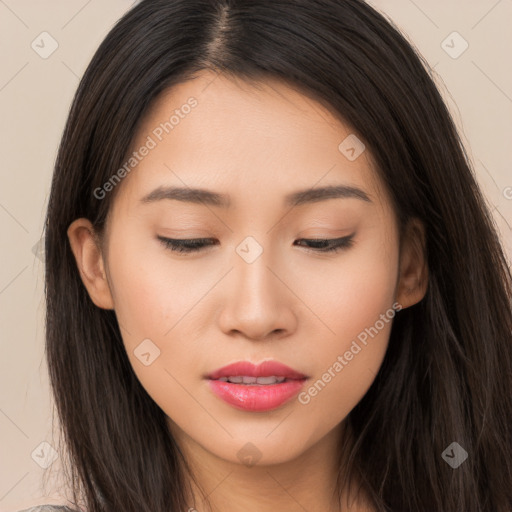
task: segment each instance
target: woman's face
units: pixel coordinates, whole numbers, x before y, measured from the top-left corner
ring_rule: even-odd
[[[352,132],[318,103],[274,80],[259,88],[204,71],[195,79],[165,91],[140,125],[131,151],[138,152],[119,175],[117,194],[108,219],[103,259],[108,279],[110,299],[100,299],[90,284],[89,290],[97,305],[115,308],[129,360],[143,387],[168,417],[171,430],[177,436],[225,460],[239,463],[259,459],[259,464],[283,462],[299,456],[338,427],[371,386],[385,355],[394,312],[421,298],[406,300],[400,291],[399,244],[396,221],[388,196],[372,165],[369,153]],[[279,362],[308,378],[299,381],[290,374],[284,383],[259,385],[213,382],[207,377],[216,370],[242,360],[257,365],[265,360]],[[172,251],[161,239],[207,239],[205,248],[189,253]],[[343,238],[339,251],[321,252],[323,245],[305,240]],[[340,187],[337,193],[314,193],[324,187]],[[269,373],[282,378],[286,371],[270,367]],[[108,184],[97,195],[113,193]],[[210,194],[191,193],[198,188]]]

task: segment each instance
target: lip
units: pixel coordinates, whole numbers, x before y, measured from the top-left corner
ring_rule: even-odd
[[[271,360],[268,360],[256,365],[248,361],[240,361],[223,367],[216,370],[206,377],[210,379],[219,379],[220,377],[239,376],[265,377],[268,376],[283,376],[288,379],[297,380],[307,378],[307,376],[279,362]]]
[[[264,361],[257,366],[248,361],[240,361],[218,369],[207,376],[210,389],[216,396],[235,408],[246,411],[259,412],[273,410],[285,404],[297,395],[309,377],[277,361]],[[280,383],[265,385],[240,384],[221,381],[216,379],[230,376],[246,376],[257,377],[280,376],[288,379]]]

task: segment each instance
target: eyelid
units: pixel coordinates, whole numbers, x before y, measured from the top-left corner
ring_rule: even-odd
[[[216,244],[211,242],[217,239],[206,238],[173,239],[157,235],[157,239],[168,249],[175,253],[182,254],[187,254],[198,253],[211,246]],[[306,251],[318,254],[335,254],[345,249],[349,249],[354,243],[353,239],[356,233],[336,238],[322,238],[318,237],[310,238],[298,238],[297,241],[315,244],[328,243],[327,247],[307,247],[302,246]]]

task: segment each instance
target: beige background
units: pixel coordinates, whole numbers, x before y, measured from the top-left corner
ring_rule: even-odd
[[[43,264],[39,250],[53,164],[68,109],[79,79],[97,47],[114,23],[134,2],[125,0],[50,0],[43,2],[23,0],[0,0],[0,40],[1,44],[0,89],[1,134],[0,197],[1,262],[0,269],[0,328],[1,342],[0,373],[0,512],[11,512],[39,503],[60,501],[57,486],[47,489],[49,498],[44,499],[42,480],[45,470],[36,463],[38,454],[47,456],[49,447],[40,443],[53,443],[51,424],[51,406],[44,354]],[[512,0],[372,0],[371,4],[389,16],[435,69],[437,82],[456,120],[501,234],[508,256],[512,261],[512,174],[510,165],[512,134],[512,76],[510,64]],[[58,42],[58,49],[45,60],[30,46],[45,37],[45,48],[49,48],[49,36],[39,36],[46,31]],[[444,48],[453,53],[463,48],[464,41],[458,36],[448,36],[456,30],[470,46],[457,58],[452,58]],[[51,466],[51,473],[58,473],[58,458]]]

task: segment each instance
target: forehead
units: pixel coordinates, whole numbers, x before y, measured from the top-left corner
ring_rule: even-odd
[[[250,83],[210,71],[201,71],[192,79],[169,88],[160,95],[140,123],[128,156],[138,151],[137,161],[121,184],[123,201],[136,202],[159,186],[199,187],[214,190],[221,190],[230,197],[230,204],[235,208],[254,200],[263,193],[267,197],[273,194],[286,195],[295,190],[330,185],[346,185],[364,189],[375,202],[382,201],[384,192],[374,167],[371,156],[355,133],[333,113],[314,99],[277,80]]]

